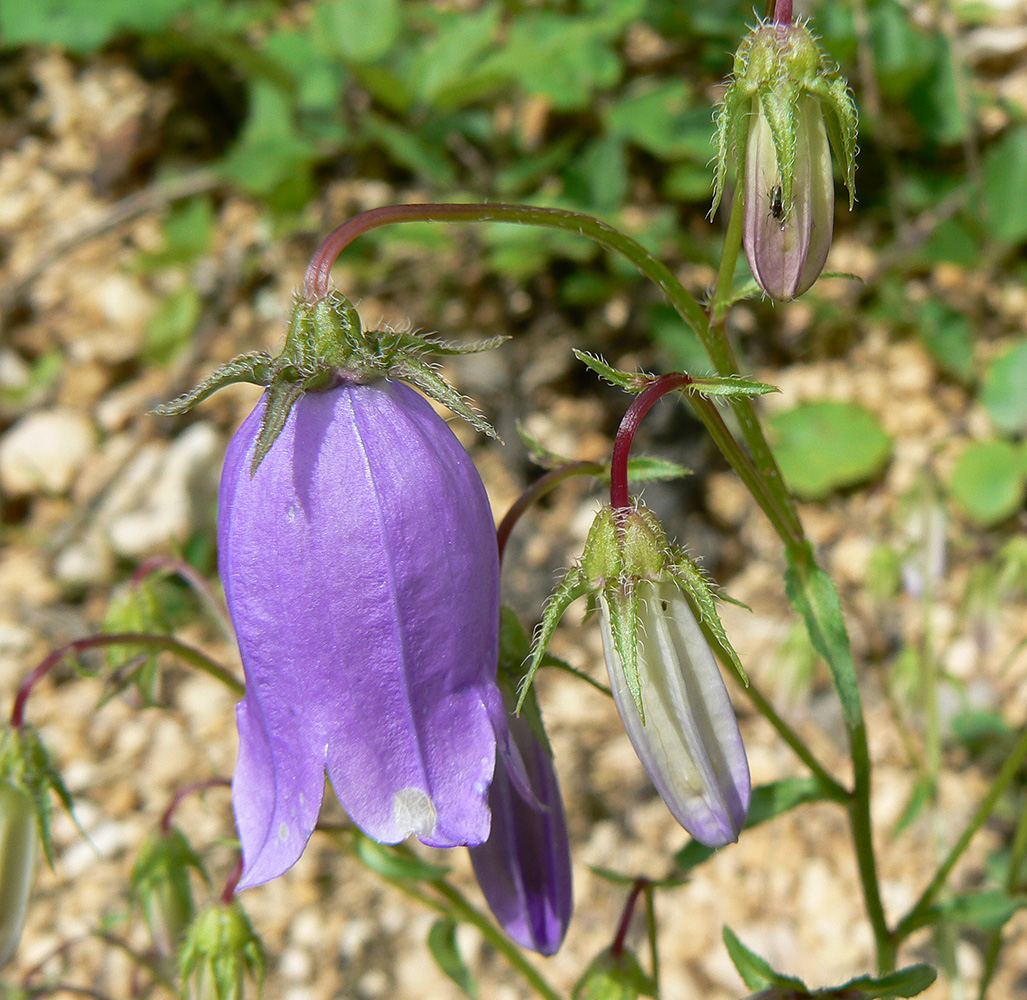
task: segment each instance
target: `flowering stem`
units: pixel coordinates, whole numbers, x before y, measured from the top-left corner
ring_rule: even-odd
[[[653,994],[654,1000],[660,1000],[660,989],[659,985],[660,971],[657,927],[655,909],[655,887],[650,883],[645,886],[646,911],[651,962],[651,976],[653,983]]]
[[[599,475],[605,470],[602,463],[586,461],[577,461],[562,465],[548,471],[532,483],[517,499],[510,507],[497,528],[497,538],[500,560],[502,560],[506,545],[513,528],[519,519],[530,506],[540,500],[561,483],[575,475]]]
[[[626,509],[630,506],[627,473],[631,445],[641,420],[658,399],[669,392],[691,384],[692,379],[685,373],[672,373],[657,378],[635,398],[622,419],[616,435],[611,462],[611,506],[618,510]]]
[[[793,15],[793,0],[776,0],[776,5],[770,0],[768,7],[773,4],[773,20],[775,24],[787,26],[792,23]]]
[[[304,279],[304,292],[308,299],[317,300],[328,294],[331,267],[343,249],[361,234],[379,226],[406,221],[495,221],[537,225],[576,232],[623,254],[662,289],[674,307],[697,332],[705,326],[705,314],[698,302],[680,284],[669,269],[634,239],[603,222],[583,213],[529,205],[491,204],[430,203],[426,204],[384,206],[358,214],[328,235],[311,259]]]
[[[200,781],[194,782],[176,791],[160,820],[160,832],[166,836],[170,831],[173,815],[181,801],[192,793],[212,787],[230,787],[231,783],[229,779],[217,775]]]
[[[141,633],[113,633],[90,636],[72,641],[56,650],[39,663],[22,681],[18,689],[12,709],[10,723],[13,728],[22,727],[27,700],[36,683],[68,655],[76,655],[91,648],[115,645],[133,645],[170,652],[221,682],[240,698],[244,692],[244,686],[228,671],[212,658],[200,650],[180,642],[170,636]]]
[[[955,865],[973,838],[991,814],[999,799],[1016,777],[1027,758],[1027,726],[1025,726],[1012,750],[994,780],[987,793],[971,817],[962,833],[940,866],[934,877],[911,909],[898,923],[893,933],[895,949],[912,932],[930,922],[930,909]]]
[[[492,946],[496,948],[544,1000],[563,1000],[560,996],[526,958],[517,946],[482,913],[468,902],[460,892],[443,879],[432,880],[430,884],[446,901],[438,900],[409,881],[383,876],[387,882],[407,895],[447,917],[472,924]]]
[[[709,325],[720,323],[731,303],[733,282],[738,258],[742,246],[744,222],[744,185],[738,182],[733,193],[731,209],[715,285],[709,308]]]
[[[623,909],[614,940],[610,948],[611,957],[618,958],[623,954],[627,934],[637,901],[639,897],[649,884],[649,880],[644,877],[639,877],[634,882]]]
[[[243,858],[240,856],[237,860],[226,882],[221,894],[221,903],[225,905],[231,904],[234,898],[237,885],[241,877],[243,870]]]

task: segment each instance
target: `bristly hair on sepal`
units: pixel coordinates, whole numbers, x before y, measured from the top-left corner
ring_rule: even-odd
[[[395,378],[408,382],[467,421],[480,432],[499,440],[497,432],[466,398],[449,384],[427,357],[470,354],[495,349],[508,337],[496,336],[461,346],[427,334],[389,330],[364,330],[353,304],[335,289],[329,295],[313,303],[297,294],[282,351],[276,357],[262,351],[242,354],[223,365],[194,388],[171,401],[155,407],[153,413],[160,416],[181,415],[226,385],[246,382],[268,388],[268,400],[252,459],[251,476],[255,472],[285,425],[293,406],[305,392],[325,390],[344,383],[367,384],[385,378]]]

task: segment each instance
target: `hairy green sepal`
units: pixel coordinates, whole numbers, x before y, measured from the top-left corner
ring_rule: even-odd
[[[645,581],[656,583],[674,581],[688,600],[702,625],[718,639],[716,644],[742,678],[746,676],[728,640],[716,610],[716,595],[708,576],[691,560],[683,548],[671,544],[658,518],[640,502],[634,507],[618,509],[604,505],[591,526],[580,562],[570,569],[547,602],[533,644],[530,659],[521,681],[518,712],[526,697],[536,670],[542,665],[552,635],[572,601],[587,596],[590,606],[603,602],[628,687],[644,724],[645,718],[638,664],[639,625],[639,584]]]
[[[729,159],[734,161],[737,177],[744,176],[747,134],[757,115],[764,114],[771,132],[781,174],[781,200],[785,216],[791,208],[799,111],[803,97],[812,97],[820,106],[834,154],[841,165],[851,209],[853,202],[858,113],[847,83],[805,24],[779,25],[761,21],[742,41],[735,55],[732,79],[717,113],[717,157],[711,218],[716,211],[724,192]]]
[[[253,456],[251,474],[256,469],[284,427],[293,406],[304,392],[326,390],[347,383],[368,384],[384,378],[396,378],[410,383],[466,420],[478,431],[499,439],[493,427],[445,380],[427,359],[432,356],[475,353],[495,348],[507,338],[495,337],[465,345],[456,345],[420,333],[362,329],[357,311],[343,295],[335,291],[314,303],[297,296],[282,351],[273,357],[265,351],[240,355],[226,363],[193,389],[153,410],[157,415],[176,415],[184,413],[224,386],[242,382],[265,386],[269,395]]]

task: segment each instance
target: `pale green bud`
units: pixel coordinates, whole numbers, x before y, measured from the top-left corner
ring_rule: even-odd
[[[39,848],[40,840],[34,804],[27,792],[6,781],[0,781],[0,968],[6,965],[15,954],[25,923],[36,858]]]

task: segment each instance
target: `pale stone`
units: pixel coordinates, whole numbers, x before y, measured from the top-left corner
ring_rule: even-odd
[[[94,449],[95,437],[92,424],[84,415],[68,409],[57,408],[28,414],[9,429],[0,440],[0,486],[11,496],[22,496],[37,493],[60,494],[67,491]]]

